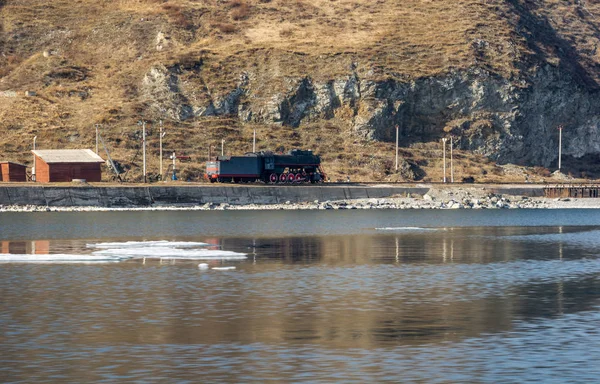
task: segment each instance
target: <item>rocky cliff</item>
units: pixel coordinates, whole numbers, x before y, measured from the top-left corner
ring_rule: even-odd
[[[349,68],[348,74],[325,81],[315,81],[308,77],[290,79],[285,89],[256,81],[257,74],[243,71],[236,86],[219,96],[197,102],[177,86],[180,68],[153,67],[144,78],[142,88],[151,102],[151,107],[181,121],[204,116],[236,116],[240,121],[300,127],[306,123],[332,119],[342,112],[355,134],[371,139],[391,142],[395,140],[395,126],[399,127],[401,145],[406,146],[419,142],[435,140],[450,134],[457,140],[456,148],[480,153],[502,163],[548,166],[558,158],[558,125],[565,125],[563,154],[578,157],[591,153],[600,154],[600,101],[597,89],[582,86],[570,75],[550,66],[543,67],[528,81],[518,85],[480,69],[458,71],[437,76],[408,81],[363,79],[354,71]],[[261,87],[270,90],[269,95],[256,95]]]

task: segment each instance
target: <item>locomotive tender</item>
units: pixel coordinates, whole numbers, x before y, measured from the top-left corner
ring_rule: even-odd
[[[206,177],[212,182],[249,182],[262,181],[266,183],[300,183],[309,182],[314,183],[324,181],[326,176],[322,170],[320,156],[313,154],[311,150],[304,150],[294,149],[285,154],[276,154],[268,151],[247,153],[243,156],[219,156],[213,161],[208,161],[206,165]]]

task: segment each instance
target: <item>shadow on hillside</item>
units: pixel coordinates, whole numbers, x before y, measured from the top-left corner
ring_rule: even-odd
[[[548,54],[542,49],[545,47],[553,51],[560,60],[558,67],[562,71],[568,73],[582,86],[596,90],[600,89],[598,82],[582,64],[585,60],[571,43],[560,35],[545,16],[532,12],[538,7],[527,0],[524,5],[520,0],[507,0],[507,4],[511,6],[514,13],[518,16],[517,29],[518,33],[525,37],[530,48],[540,60],[545,61],[549,59]]]
[[[576,178],[593,179],[600,179],[600,155],[596,154],[587,154],[579,158],[575,158],[571,156],[563,156],[561,169],[562,173],[569,175]],[[554,170],[558,168],[558,159],[550,165],[550,169]]]

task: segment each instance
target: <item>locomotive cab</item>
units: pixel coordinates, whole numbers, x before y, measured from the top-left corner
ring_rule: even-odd
[[[219,162],[220,161],[217,160],[213,161],[208,161],[206,164],[206,178],[211,182],[215,182],[218,180],[219,170]]]

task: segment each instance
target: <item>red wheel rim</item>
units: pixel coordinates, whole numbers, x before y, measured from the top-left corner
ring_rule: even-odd
[[[274,183],[277,181],[277,175],[274,173],[273,172],[270,176],[270,180],[273,184]]]
[[[287,179],[287,175],[285,174],[281,174],[279,179],[281,182],[285,182]]]
[[[295,179],[295,181],[299,183],[303,181],[304,181],[304,179],[303,175],[299,173],[300,174],[296,174]]]
[[[291,183],[293,183],[295,180],[295,174],[290,173],[289,175],[288,173],[288,179],[287,181]]]

